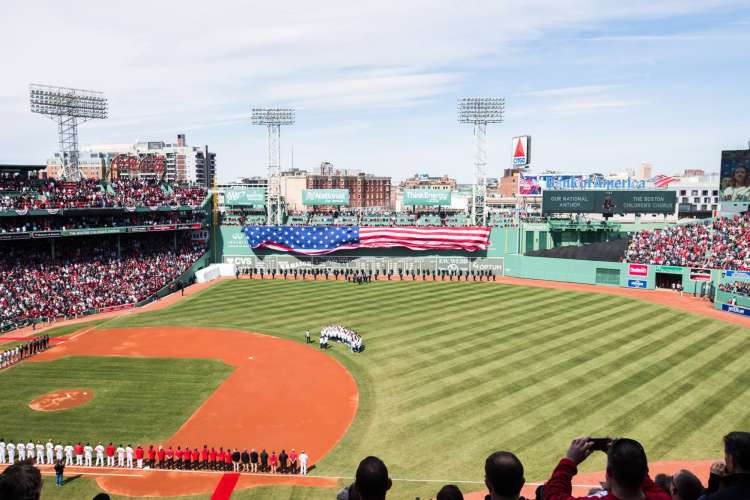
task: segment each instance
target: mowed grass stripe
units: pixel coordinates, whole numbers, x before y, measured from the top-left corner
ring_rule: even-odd
[[[221,293],[191,296],[191,307],[166,309],[148,317],[150,324],[195,324],[246,329],[302,341],[303,329],[338,321],[360,330],[368,344],[366,352],[356,355],[337,345],[325,354],[338,358],[356,377],[360,391],[359,410],[351,429],[332,453],[317,465],[322,474],[350,475],[363,455],[374,454],[383,457],[394,475],[433,478],[444,472],[447,455],[454,478],[482,480],[481,461],[493,449],[508,448],[522,456],[529,479],[544,479],[575,434],[610,430],[643,440],[650,454],[655,445],[661,458],[682,458],[679,453],[690,453],[690,458],[709,458],[721,455],[721,436],[731,429],[718,426],[746,422],[750,393],[740,370],[749,346],[747,329],[619,297],[489,283],[379,282],[360,286],[339,282],[238,281],[220,285]],[[434,485],[396,483],[392,492],[394,498],[434,497]],[[327,498],[331,493],[302,488],[294,498]],[[696,424],[700,430],[668,439],[672,428]],[[659,387],[668,388],[674,403],[659,404]],[[713,393],[716,388],[732,392],[732,402]],[[594,459],[588,467],[604,467]],[[731,390],[731,381],[744,383]],[[723,356],[727,366],[717,366]]]
[[[568,328],[553,334],[549,332],[538,333],[525,338],[523,330],[518,333],[520,340],[516,343],[511,342],[505,343],[500,350],[491,350],[489,343],[483,342],[474,352],[492,352],[481,355],[474,365],[470,351],[473,346],[465,346],[462,350],[466,355],[457,356],[453,363],[445,362],[439,372],[435,372],[432,381],[420,381],[420,395],[409,402],[408,409],[422,407],[444,397],[470,390],[480,400],[485,394],[481,389],[486,385],[494,385],[498,379],[509,385],[518,371],[516,367],[537,365],[533,361],[537,359],[556,359],[579,350],[579,345],[585,345],[592,349],[596,349],[599,343],[604,343],[604,348],[614,348],[622,343],[616,328],[611,328],[608,334],[603,335],[598,331],[591,331],[588,336],[579,336],[585,329],[579,325],[574,324]],[[626,324],[640,312],[628,305],[624,305],[629,314],[618,316],[618,321],[611,320],[604,323],[611,323],[613,327]],[[470,374],[478,379],[463,380],[450,385],[443,383],[452,373]],[[575,365],[565,364],[545,368],[545,374]],[[524,379],[530,386],[536,377],[533,373],[524,372]],[[574,343],[568,336],[578,334]],[[429,389],[436,384],[440,386],[434,390]],[[452,411],[449,406],[445,411]],[[541,342],[545,337],[547,342]]]

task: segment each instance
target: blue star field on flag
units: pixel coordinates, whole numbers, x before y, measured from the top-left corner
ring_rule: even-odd
[[[261,246],[282,247],[299,251],[319,251],[334,250],[342,245],[355,244],[359,241],[359,228],[350,226],[324,226],[320,227],[276,226],[250,226],[243,228],[249,244],[253,249]]]

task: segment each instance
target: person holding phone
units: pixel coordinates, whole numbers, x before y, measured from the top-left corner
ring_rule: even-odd
[[[584,461],[595,451],[601,451],[607,453],[606,481],[609,486],[606,496],[596,496],[604,500],[671,500],[669,495],[656,485],[649,476],[646,453],[640,443],[631,439],[594,438],[586,437],[573,440],[564,458],[562,458],[543,489],[543,500],[572,500],[593,498],[588,496],[578,497],[572,496],[572,480],[577,472],[577,466]]]

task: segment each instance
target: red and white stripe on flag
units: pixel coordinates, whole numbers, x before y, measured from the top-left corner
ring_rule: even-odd
[[[405,247],[414,250],[431,250],[435,249],[476,251],[488,248],[491,228],[487,227],[359,227],[359,248]]]

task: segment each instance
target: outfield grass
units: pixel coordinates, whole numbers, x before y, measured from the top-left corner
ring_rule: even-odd
[[[651,459],[701,459],[721,456],[721,436],[729,430],[750,428],[750,371],[746,370],[750,329],[622,297],[488,283],[460,282],[380,282],[359,286],[343,282],[226,281],[165,310],[115,320],[110,326],[168,325],[221,326],[261,332],[302,341],[305,328],[314,332],[327,323],[340,322],[361,332],[368,346],[364,354],[353,354],[338,346],[329,351],[355,375],[360,389],[360,409],[353,425],[338,447],[319,464],[318,475],[351,476],[360,458],[372,453],[384,459],[394,477],[404,478],[482,481],[484,458],[497,448],[515,451],[525,464],[528,480],[544,480],[575,435],[626,435],[643,441]],[[330,498],[330,492],[290,488],[239,492],[237,498]],[[430,497],[440,485],[396,482],[395,498]],[[603,469],[603,457],[592,457],[582,469]],[[465,485],[464,490],[478,490],[482,485]]]
[[[4,371],[0,377],[0,413],[2,420],[0,436],[7,441],[40,442],[50,439],[65,442],[90,442],[143,443],[163,441],[174,433],[218,386],[233,369],[220,361],[192,359],[129,358],[121,357],[68,357],[54,361],[37,363],[21,363]],[[55,390],[83,388],[94,390],[94,398],[87,403],[72,409],[56,412],[41,412],[30,409],[27,404],[35,398]]]

